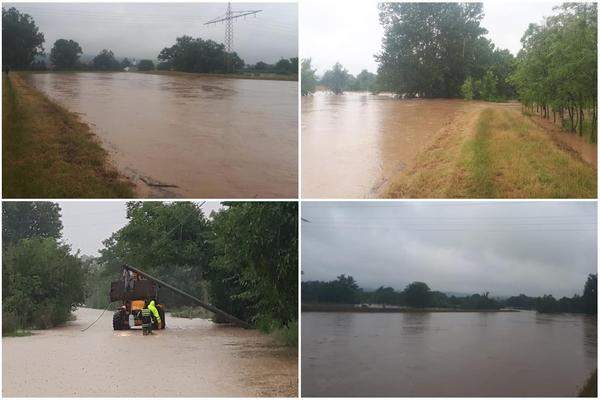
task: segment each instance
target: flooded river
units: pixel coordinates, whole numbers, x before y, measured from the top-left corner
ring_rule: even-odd
[[[270,337],[257,331],[228,326],[218,326],[206,320],[196,319],[166,318],[167,330],[155,331],[153,336],[142,336],[142,330],[112,331],[112,313],[106,312],[98,322],[85,332],[80,332],[99,316],[102,310],[80,309],[75,312],[77,320],[65,327],[33,332],[34,336],[2,338],[2,397],[222,397],[295,396],[297,392],[297,356],[288,349],[275,344]]]
[[[436,133],[445,125],[449,124],[465,108],[466,102],[459,100],[399,100],[383,95],[373,95],[366,93],[348,93],[338,95],[322,92],[318,92],[313,96],[302,97],[302,195],[309,198],[358,198],[375,197],[383,185],[393,176],[405,169],[413,160],[415,155],[432,143]]]
[[[595,318],[581,315],[545,315],[532,312],[509,313],[409,313],[389,314],[333,313],[302,313],[302,396],[491,396],[495,397],[510,396],[575,396],[597,364],[597,323]]]
[[[298,181],[297,82],[233,79],[187,75],[172,76],[122,72],[118,73],[55,73],[33,74],[28,77],[34,86],[73,112],[80,113],[110,152],[117,167],[136,183],[140,197],[265,198],[296,198]]]

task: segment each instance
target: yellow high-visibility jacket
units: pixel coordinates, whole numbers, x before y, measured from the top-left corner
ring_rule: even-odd
[[[156,308],[154,300],[152,300],[148,305],[148,309],[151,311],[155,318],[159,325],[161,323],[161,319],[157,308]]]

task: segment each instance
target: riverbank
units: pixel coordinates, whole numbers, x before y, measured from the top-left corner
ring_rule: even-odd
[[[442,312],[454,312],[458,313],[473,312],[517,312],[520,310],[508,309],[470,309],[448,308],[420,308],[398,307],[372,307],[348,304],[318,303],[313,303],[309,304],[301,304],[301,312],[343,312],[366,313],[419,313]]]
[[[597,154],[596,145],[582,142],[582,138],[566,132],[558,132],[534,121],[535,116],[524,116],[518,103],[494,103],[474,102],[468,109],[439,131],[433,144],[416,156],[414,164],[394,177],[379,193],[379,197],[404,198],[595,198],[597,191],[596,183],[597,169],[590,153]]]
[[[139,73],[160,75],[179,76],[187,76],[210,77],[218,78],[237,79],[267,80],[278,81],[298,81],[298,74],[283,75],[272,73],[262,73],[258,74],[254,73],[234,73],[230,74],[208,73],[181,72],[179,71],[162,71],[154,70],[152,71],[144,71]]]
[[[110,164],[109,155],[102,147],[88,125],[82,123],[77,115],[67,110],[28,85],[19,73],[11,73],[8,77],[3,75],[3,116],[2,120],[3,134],[2,148],[3,160],[3,193],[6,198],[120,198],[133,197],[133,185],[128,181]]]

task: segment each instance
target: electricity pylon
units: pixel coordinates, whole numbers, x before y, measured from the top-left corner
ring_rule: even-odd
[[[263,10],[252,10],[232,11],[231,7],[231,3],[228,3],[227,8],[226,15],[217,17],[203,24],[208,25],[215,24],[221,22],[226,22],[225,41],[226,49],[228,53],[231,53],[233,48],[233,21],[239,18],[251,15],[255,15]]]

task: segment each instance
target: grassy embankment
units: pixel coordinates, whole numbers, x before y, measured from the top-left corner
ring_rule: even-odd
[[[451,126],[444,128],[434,144],[416,158],[415,166],[392,181],[383,197],[440,198],[596,198],[596,168],[582,160],[577,153],[555,140],[545,128],[533,122],[529,116],[522,115],[518,108],[499,105],[486,105],[482,108],[475,106],[457,119]]]
[[[266,80],[287,81],[298,81],[298,74],[286,74],[284,75],[272,73],[262,73],[258,74],[254,73],[233,73],[229,74],[207,73],[182,72],[176,71],[161,71],[156,70],[152,71],[145,71],[140,73],[161,75],[182,76],[190,76],[213,77],[217,78],[240,79]]]
[[[579,397],[597,397],[597,368],[590,376],[587,380],[584,386],[579,393]]]
[[[9,77],[3,76],[3,114],[2,118],[3,134],[3,195],[8,198],[100,198],[133,197],[133,185],[124,179],[109,163],[108,154],[101,146],[87,125],[81,122],[76,114],[70,112],[27,85],[20,74],[11,73]]]
[[[388,307],[363,307],[358,305],[348,304],[318,303],[307,303],[301,305],[301,311],[306,312],[344,312],[367,313],[412,313],[435,312],[458,312],[462,313],[467,312],[518,312],[518,310],[510,309],[470,309],[448,308],[430,308]]]

